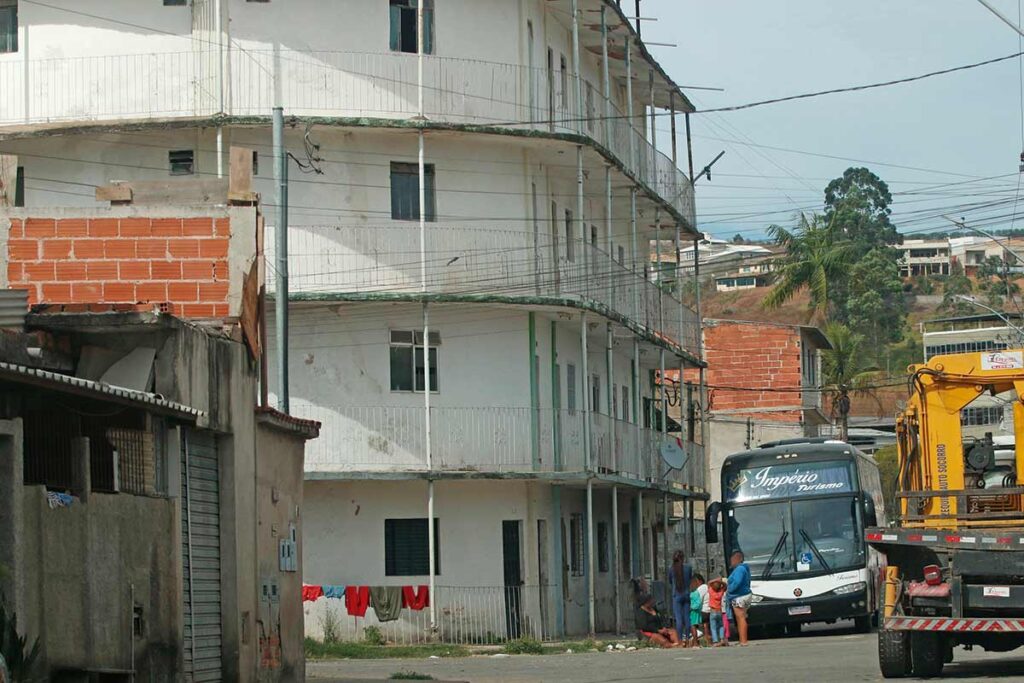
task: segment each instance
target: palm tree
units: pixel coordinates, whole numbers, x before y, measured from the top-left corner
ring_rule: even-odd
[[[787,302],[799,291],[806,288],[810,294],[809,319],[818,314],[827,314],[829,301],[829,286],[846,275],[850,264],[852,249],[850,244],[834,231],[831,224],[826,222],[822,216],[801,214],[799,225],[793,232],[777,225],[770,226],[768,231],[777,244],[786,249],[786,254],[779,261],[779,267],[776,271],[774,287],[761,302],[765,309],[775,309]]]
[[[840,439],[844,441],[848,438],[848,421],[850,405],[850,392],[866,391],[870,381],[879,375],[879,370],[868,364],[867,357],[862,350],[864,339],[863,335],[855,333],[842,323],[830,322],[825,325],[824,333],[832,345],[831,349],[822,350],[822,358],[823,374],[826,385],[824,389],[833,395],[833,411],[838,412],[840,420]]]

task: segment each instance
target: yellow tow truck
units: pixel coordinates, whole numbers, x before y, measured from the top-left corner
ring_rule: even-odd
[[[1024,645],[1024,485],[1024,350],[1014,350],[935,356],[925,364],[910,366],[908,405],[896,422],[899,471],[897,484],[898,514],[896,526],[865,529],[867,543],[884,554],[878,644],[880,669],[885,678],[939,676],[958,646],[1004,652]],[[1016,392],[1013,398],[1014,444],[999,446],[989,433],[980,438],[964,438],[960,411],[984,394],[996,395]]]

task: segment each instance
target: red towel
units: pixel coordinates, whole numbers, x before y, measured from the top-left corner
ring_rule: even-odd
[[[302,587],[302,598],[303,602],[310,601],[315,601],[323,596],[324,592],[321,585],[304,585]]]
[[[421,585],[416,588],[412,586],[403,586],[402,591],[402,606],[417,611],[418,611],[430,606],[429,595],[429,586],[425,585]]]
[[[347,586],[345,592],[345,602],[348,614],[352,616],[360,617],[364,617],[370,602],[370,591],[368,586]]]

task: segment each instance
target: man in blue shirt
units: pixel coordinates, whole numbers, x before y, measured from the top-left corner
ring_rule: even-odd
[[[736,550],[730,557],[731,572],[728,579],[726,598],[727,602],[731,605],[737,626],[740,645],[746,645],[748,638],[747,611],[752,601],[752,594],[750,586],[751,577],[749,569],[744,561],[744,556],[742,552]]]

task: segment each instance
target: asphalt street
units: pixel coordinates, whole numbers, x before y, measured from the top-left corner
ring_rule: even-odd
[[[876,655],[876,636],[856,634],[847,629],[815,630],[796,637],[757,641],[744,648],[737,647],[694,650],[638,650],[634,652],[608,652],[531,656],[478,656],[456,659],[351,660],[330,662],[308,662],[307,678],[316,683],[335,683],[386,679],[397,672],[414,672],[431,675],[438,680],[476,683],[554,681],[569,683],[608,683],[620,681],[752,681],[758,683],[779,683],[795,681],[883,681],[879,673]],[[1024,650],[1003,654],[957,649],[955,661],[944,669],[944,679],[960,681],[1024,680]]]

